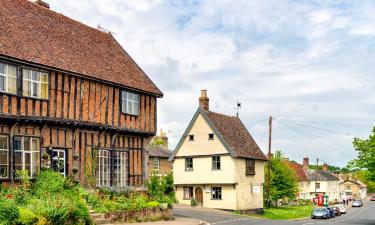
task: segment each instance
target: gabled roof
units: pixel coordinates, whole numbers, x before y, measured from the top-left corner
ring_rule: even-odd
[[[209,111],[205,111],[200,107],[198,107],[197,111],[188,126],[180,140],[175,150],[171,156],[169,160],[173,160],[187,135],[188,135],[197,117],[201,114],[210,127],[214,132],[224,146],[232,157],[238,157],[249,158],[267,161],[268,160],[248,131],[244,125],[238,117],[230,116],[225,115]]]
[[[55,12],[35,3],[25,0],[0,0],[0,56],[3,56],[51,68],[74,73],[106,81],[137,90],[149,93],[158,96],[162,96],[163,94],[113,37],[112,35],[95,29]]]
[[[146,152],[148,156],[155,157],[165,158],[169,158],[172,153],[172,151],[168,149],[161,146],[148,146],[150,147],[146,147]]]
[[[309,180],[306,173],[303,168],[303,166],[295,162],[289,161],[288,164],[291,169],[295,172],[297,180],[300,181],[307,181]]]
[[[319,170],[318,169],[316,173],[316,170],[312,169],[309,169],[305,172],[307,172],[307,175],[310,181],[311,179],[312,181],[316,180],[316,176],[318,181],[338,181],[340,180],[331,173],[327,171]],[[317,173],[317,177],[316,175]]]

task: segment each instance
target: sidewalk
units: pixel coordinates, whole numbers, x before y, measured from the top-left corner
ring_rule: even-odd
[[[176,217],[175,220],[167,221],[146,222],[140,223],[116,223],[116,225],[154,225],[198,225],[202,222],[196,219],[188,218]]]

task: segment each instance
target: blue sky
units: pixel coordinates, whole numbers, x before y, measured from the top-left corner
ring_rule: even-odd
[[[158,103],[158,127],[168,131],[172,148],[174,147],[197,108],[200,89],[207,89],[210,100],[210,107],[213,111],[234,115],[234,107],[238,99],[243,105],[239,115],[263,150],[267,151],[267,118],[271,115],[276,118],[274,123],[273,150],[280,149],[291,159],[301,162],[303,157],[307,156],[314,160],[318,157],[321,161],[334,165],[343,166],[356,155],[351,143],[354,137],[365,137],[369,135],[375,120],[375,78],[374,74],[375,42],[375,1],[293,1],[281,0],[245,1],[217,0],[208,1],[118,0],[76,0],[50,1],[51,9],[73,18],[93,27],[99,25],[113,32],[115,37],[166,95]]]

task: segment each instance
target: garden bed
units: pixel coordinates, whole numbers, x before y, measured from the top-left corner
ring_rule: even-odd
[[[170,208],[163,209],[157,208],[149,208],[145,209],[142,209],[125,211],[111,212],[105,214],[105,218],[110,220],[111,223],[120,222],[146,222],[151,221],[168,220],[172,220],[173,218],[173,210]]]

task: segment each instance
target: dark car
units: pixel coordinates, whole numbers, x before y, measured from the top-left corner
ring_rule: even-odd
[[[336,216],[341,216],[341,211],[339,207],[332,207],[332,208],[334,211]]]
[[[352,207],[362,207],[363,206],[363,202],[360,200],[354,200],[352,203]]]
[[[312,211],[311,216],[311,218],[314,219],[318,218],[329,219],[331,218],[330,213],[326,208],[316,208]]]
[[[332,209],[334,208],[327,207],[326,209],[330,212],[330,216],[331,218],[335,218],[336,214],[334,210]]]
[[[375,201],[375,195],[373,195],[370,199],[370,201]]]

